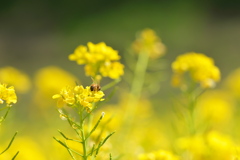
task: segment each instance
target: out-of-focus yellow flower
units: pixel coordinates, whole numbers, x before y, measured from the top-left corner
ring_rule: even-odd
[[[184,73],[189,72],[191,79],[197,83],[200,83],[201,87],[204,88],[210,88],[214,87],[216,82],[220,81],[220,73],[219,69],[215,65],[213,59],[206,56],[206,55],[199,53],[190,52],[179,56],[176,59],[172,64],[172,69],[174,73],[173,76],[172,81],[172,85],[177,87],[181,87],[185,85],[184,78],[183,79]]]
[[[211,159],[219,159],[223,160],[227,159],[232,160],[236,153],[236,146],[233,142],[231,138],[226,135],[220,133],[216,131],[212,131],[207,134],[206,139],[208,145],[210,149],[211,157]]]
[[[17,138],[16,138],[8,151],[1,155],[0,154],[0,159],[9,160],[7,159],[12,159],[14,155],[15,155],[18,150],[19,152],[19,153],[16,158],[16,159],[25,160],[47,160],[47,159],[44,154],[43,148],[42,148],[32,139],[28,137],[21,137],[17,136]],[[7,146],[7,144],[3,145],[6,146]],[[8,141],[7,143],[9,143]]]
[[[14,104],[17,102],[17,98],[14,87],[13,86],[7,87],[7,85],[5,84],[0,84],[0,104],[3,104],[5,100],[5,103],[6,101],[7,105],[11,105],[11,103],[15,103]]]
[[[185,159],[189,159],[190,156],[191,158],[192,159],[201,160],[201,158],[205,157],[208,153],[208,147],[207,149],[206,144],[203,136],[201,135],[196,135],[192,136],[184,137],[179,138],[176,142],[176,147],[181,150],[183,151],[183,155],[187,156],[188,158]]]
[[[217,125],[226,123],[227,122],[232,118],[233,112],[233,102],[231,98],[229,95],[222,91],[209,91],[205,93],[199,98],[197,105],[197,111],[196,113],[198,114],[197,119],[210,122]]]
[[[211,131],[207,133],[202,135],[197,135],[186,137],[179,138],[176,143],[176,147],[184,152],[180,153],[183,157],[183,159],[187,159],[202,160],[202,159],[207,160],[217,159],[218,160],[231,160],[237,157],[238,155],[237,151],[237,147],[233,142],[231,138],[227,136],[216,131]]]
[[[69,55],[69,60],[78,62],[76,63],[80,65],[86,64],[85,65],[85,71],[87,76],[91,76],[95,78],[98,74],[102,74],[102,76],[107,77],[109,77],[113,79],[116,79],[123,75],[124,71],[123,70],[124,66],[117,60],[120,60],[120,56],[118,55],[118,51],[115,50],[108,46],[103,42],[97,43],[99,44],[94,44],[90,42],[85,46],[81,45],[77,47],[73,53]]]
[[[150,101],[147,99],[142,98],[136,105],[137,107],[135,111],[134,116],[128,116],[133,118],[132,124],[127,126],[124,119],[128,110],[128,101],[131,100],[130,95],[125,93],[120,95],[119,94],[120,100],[119,99],[120,104],[116,105],[111,105],[105,106],[100,110],[96,110],[100,112],[104,111],[106,113],[103,119],[100,124],[103,124],[103,127],[110,132],[110,131],[114,130],[121,131],[116,133],[117,135],[112,136],[109,141],[113,146],[110,151],[116,155],[120,153],[125,154],[124,159],[129,160],[135,159],[141,153],[143,149],[147,151],[152,150],[152,148],[170,148],[171,146],[168,138],[166,133],[166,129],[165,122],[159,121],[159,117],[155,117],[153,108]],[[130,132],[127,132],[132,134],[125,134],[127,129]],[[156,136],[158,138],[152,138]],[[96,114],[99,115],[100,113]],[[94,120],[97,121],[98,119]]]
[[[85,89],[83,86],[77,86],[73,87],[67,86],[61,90],[60,94],[56,94],[51,97],[54,99],[58,99],[57,105],[58,107],[62,107],[65,105],[72,107],[77,107],[78,105],[79,104],[84,107],[85,107],[87,111],[92,110],[92,104],[95,102],[101,101],[105,100],[102,98],[104,95],[105,94],[101,91],[91,91],[89,86],[88,85]]]
[[[235,70],[231,73],[230,74],[226,79],[224,84],[226,89],[234,96],[238,98],[240,98],[240,68],[239,68]]]
[[[54,94],[58,92],[64,87],[67,85],[74,86],[78,80],[77,78],[68,72],[56,66],[48,66],[43,68],[38,71],[37,72],[34,78],[35,85],[36,87],[36,91],[34,97],[35,101],[39,106],[43,107],[47,107],[53,105],[53,103],[51,97]]]
[[[139,158],[137,159],[142,160],[179,160],[179,158],[172,153],[172,152],[164,150],[159,150],[159,151],[148,153],[139,155]]]
[[[29,78],[26,74],[13,67],[7,66],[9,67],[6,67],[0,68],[0,81],[7,84],[12,85],[14,86],[17,92],[21,93],[25,93],[30,89],[31,85]]]
[[[154,30],[150,29],[144,29],[137,37],[137,39],[133,42],[132,47],[135,52],[139,54],[142,53],[148,54],[151,58],[155,59],[160,57],[164,55],[166,50],[166,49],[165,45],[161,42],[161,40],[156,34]]]

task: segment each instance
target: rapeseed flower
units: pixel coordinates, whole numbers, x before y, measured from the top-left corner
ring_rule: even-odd
[[[197,105],[197,116],[196,120],[207,121],[211,123],[216,126],[219,126],[220,123],[221,129],[223,124],[227,124],[231,119],[233,115],[234,110],[233,105],[234,107],[234,103],[231,97],[226,93],[222,91],[218,91],[214,90],[216,91],[209,91],[204,93],[199,99]]]
[[[13,67],[8,66],[6,67],[0,68],[0,80],[3,84],[4,83],[14,86],[17,92],[21,93],[25,93],[30,89],[31,85],[31,83],[29,79],[28,75],[21,71]]]
[[[221,160],[232,159],[236,156],[236,151],[237,147],[233,140],[227,135],[220,133],[216,131],[212,131],[208,133],[206,137],[206,141],[209,147],[210,153],[209,159],[217,159]]]
[[[114,50],[112,47],[108,46],[103,42],[97,43],[99,44],[93,44],[92,42],[88,42],[86,46],[81,45],[77,47],[73,53],[69,55],[69,60],[74,61],[75,61],[80,65],[85,65],[85,72],[87,76],[90,76],[94,78],[99,74],[100,74],[104,77],[108,77],[112,79],[116,79],[123,75],[124,73],[123,69],[124,65],[119,62],[120,58],[122,58],[118,55],[118,51]]]
[[[14,140],[13,144],[9,150],[0,156],[2,160],[3,159],[12,159],[14,155],[15,155],[17,151],[20,151],[21,154],[18,154],[16,159],[27,160],[47,160],[46,156],[44,155],[44,151],[42,147],[37,143],[35,139],[33,139],[28,136],[24,136],[22,137],[18,137]],[[3,146],[6,146],[8,142]],[[2,148],[1,149],[2,151]]]
[[[177,87],[181,87],[186,86],[186,82],[184,80],[184,74],[189,71],[190,78],[195,82],[200,84],[202,88],[210,88],[214,87],[216,82],[220,81],[220,73],[219,68],[215,66],[214,61],[213,59],[201,53],[190,52],[179,56],[176,59],[172,64],[172,69],[174,73],[172,79],[172,85]]]
[[[208,152],[207,144],[206,143],[203,135],[193,135],[195,136],[190,136],[182,137],[176,140],[176,146],[179,150],[182,156],[186,158],[187,159],[192,159],[201,160],[202,158],[207,156]]]
[[[3,104],[4,102],[5,101],[7,105],[11,105],[13,103],[15,104],[17,102],[17,98],[14,87],[13,86],[7,87],[7,85],[5,84],[0,84],[0,104]]]
[[[93,109],[92,107],[93,103],[105,100],[102,98],[104,95],[105,94],[101,91],[91,91],[89,86],[88,85],[85,89],[83,86],[77,86],[73,87],[69,86],[65,86],[61,91],[60,94],[56,94],[51,98],[56,99],[58,99],[57,104],[58,107],[62,107],[65,105],[69,106],[70,107],[78,107],[79,105],[85,108],[86,108],[87,111],[91,111]]]
[[[52,95],[58,92],[64,87],[67,85],[74,86],[76,83],[77,81],[79,84],[79,80],[73,75],[67,71],[59,67],[55,66],[47,66],[42,68],[37,71],[34,77],[34,83],[36,88],[35,90],[34,97],[34,101],[36,104],[37,105],[43,108],[45,108],[53,105],[51,98]]]
[[[237,146],[232,140],[229,136],[223,134],[213,130],[204,134],[200,134],[192,136],[184,137],[179,138],[176,142],[176,145],[177,149],[180,149],[179,152],[182,155],[183,159],[189,159],[200,160],[204,159],[209,160],[215,159],[222,160],[228,160],[232,159],[237,156],[238,156],[236,149],[237,149]]]
[[[165,45],[161,42],[161,40],[157,35],[154,30],[150,29],[144,29],[137,37],[137,39],[133,42],[132,47],[134,51],[135,52],[139,54],[141,53],[145,53],[149,55],[150,58],[155,59],[160,57],[164,55],[166,50],[166,49]]]

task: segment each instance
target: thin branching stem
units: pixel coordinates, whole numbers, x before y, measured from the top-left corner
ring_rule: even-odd
[[[5,150],[0,153],[0,155],[7,151],[11,146],[18,132],[15,132],[15,133],[10,142]]]
[[[80,107],[79,109],[79,113],[80,127],[80,133],[82,142],[83,152],[83,160],[87,160],[88,159],[87,152],[87,142],[85,137],[84,126],[84,122],[83,115],[84,109],[83,111]]]
[[[17,152],[12,159],[13,160],[16,158],[19,153],[19,151],[17,151]]]

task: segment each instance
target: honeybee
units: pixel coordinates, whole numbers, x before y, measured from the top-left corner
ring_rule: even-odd
[[[97,92],[101,90],[101,88],[100,84],[96,82],[97,81],[92,78],[93,82],[90,87],[90,90],[93,91]]]

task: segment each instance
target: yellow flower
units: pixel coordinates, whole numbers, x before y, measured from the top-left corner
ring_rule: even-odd
[[[56,99],[58,99],[57,106],[59,107],[63,107],[64,104],[66,104],[70,106],[73,106],[71,105],[75,104],[75,95],[73,91],[73,88],[69,86],[67,86],[61,90],[60,94],[56,94],[51,98]]]
[[[212,158],[209,159],[230,159],[235,156],[235,154],[236,146],[232,140],[229,136],[223,134],[216,131],[212,131],[208,133],[206,137],[206,140],[210,149],[211,155]]]
[[[87,109],[87,111],[92,110],[92,104],[95,102],[103,101],[105,99],[101,98],[105,95],[104,94],[102,91],[91,91],[89,86],[88,85],[85,89],[83,86],[77,86],[73,87],[67,86],[61,90],[60,94],[56,94],[51,97],[54,99],[58,99],[57,104],[58,107],[62,107],[65,105],[73,107],[77,107],[79,104]]]
[[[94,44],[91,42],[90,42],[86,45],[88,45],[89,51],[92,56],[91,58],[90,56],[89,62],[93,62],[93,63],[101,61],[115,61],[120,59],[120,56],[118,55],[118,51],[115,50],[108,46],[103,42],[97,43],[99,44]]]
[[[14,87],[13,86],[7,87],[7,85],[5,84],[0,84],[0,104],[3,104],[5,100],[5,103],[6,101],[7,105],[11,105],[11,103],[14,103],[14,105],[17,101],[17,97],[15,93]]]
[[[20,71],[15,68],[9,66],[7,67],[0,68],[0,81],[7,84],[15,86],[16,91],[20,93],[25,93],[30,89],[31,85],[29,78],[26,74],[21,71]]]
[[[160,150],[158,151],[145,154],[143,154],[139,155],[139,160],[179,160],[179,158],[169,151],[164,150]]]
[[[81,45],[77,47],[73,53],[69,55],[69,60],[74,61],[75,61],[80,65],[85,64],[85,72],[87,76],[90,76],[94,78],[94,77],[100,73],[101,74],[106,77],[109,77],[113,79],[116,79],[123,75],[123,65],[117,60],[120,60],[120,56],[118,55],[118,51],[115,50],[108,46],[103,42],[96,44],[89,42],[86,47]]]
[[[21,151],[20,152],[17,156],[17,159],[26,160],[47,160],[46,155],[45,157],[43,147],[38,144],[35,139],[31,139],[28,135],[28,137],[21,137],[17,136],[17,137],[14,141],[9,150],[2,155],[0,157],[1,157],[0,159],[8,160],[12,159],[14,155],[15,155],[17,151]],[[9,142],[5,142],[7,143],[3,146],[7,146]],[[3,149],[1,145],[1,150],[5,149],[4,147]]]
[[[123,67],[124,69],[124,65],[120,64],[122,63],[116,62],[105,62],[100,68],[100,73],[105,77],[109,77],[113,79],[116,79],[124,74]]]
[[[212,123],[216,125],[217,126],[221,126],[222,128],[222,125],[227,123],[232,118],[233,114],[233,103],[231,98],[229,95],[222,91],[207,91],[209,92],[205,92],[199,99],[197,105],[197,116],[198,114],[197,120],[207,121]]]
[[[73,54],[69,55],[69,60],[75,61],[79,64],[81,65],[82,64],[86,64],[87,62],[87,57],[90,56],[88,52],[87,51],[87,47],[81,45],[79,46],[75,49],[75,50]]]
[[[177,139],[176,143],[176,147],[182,151],[183,153],[188,154],[189,157],[192,157],[192,159],[198,159],[200,160],[201,158],[206,156],[206,154],[208,154],[207,146],[205,142],[204,136],[200,135],[193,135],[195,136],[182,137],[178,139]]]
[[[191,79],[195,82],[200,84],[202,88],[210,88],[214,87],[216,82],[220,81],[220,73],[219,69],[215,65],[213,59],[208,57],[203,54],[199,53],[190,52],[179,56],[176,59],[172,64],[172,69],[174,73],[173,76],[172,81],[172,85],[178,87],[182,87],[182,85],[186,85],[184,81],[183,82],[183,77],[185,72],[189,72]]]
[[[231,138],[226,135],[223,134],[216,131],[211,131],[202,135],[196,135],[187,137],[183,137],[178,139],[176,145],[176,147],[183,151],[182,154],[184,156],[183,159],[189,159],[200,160],[205,159],[210,160],[214,159],[221,160],[230,160],[237,156],[236,150],[237,148],[233,142]]]
[[[151,29],[144,29],[138,36],[135,42],[133,42],[132,47],[134,51],[135,52],[139,54],[140,53],[144,53],[149,54],[150,57],[154,59],[158,58],[164,55],[166,50],[166,49],[165,45],[161,42],[160,38],[156,35],[155,31]]]
[[[51,98],[52,95],[59,92],[61,89],[67,85],[74,86],[78,80],[75,76],[68,72],[56,66],[49,66],[42,68],[36,72],[34,79],[34,81],[36,89],[34,94],[34,98],[36,105],[45,108],[53,105],[53,102]]]

